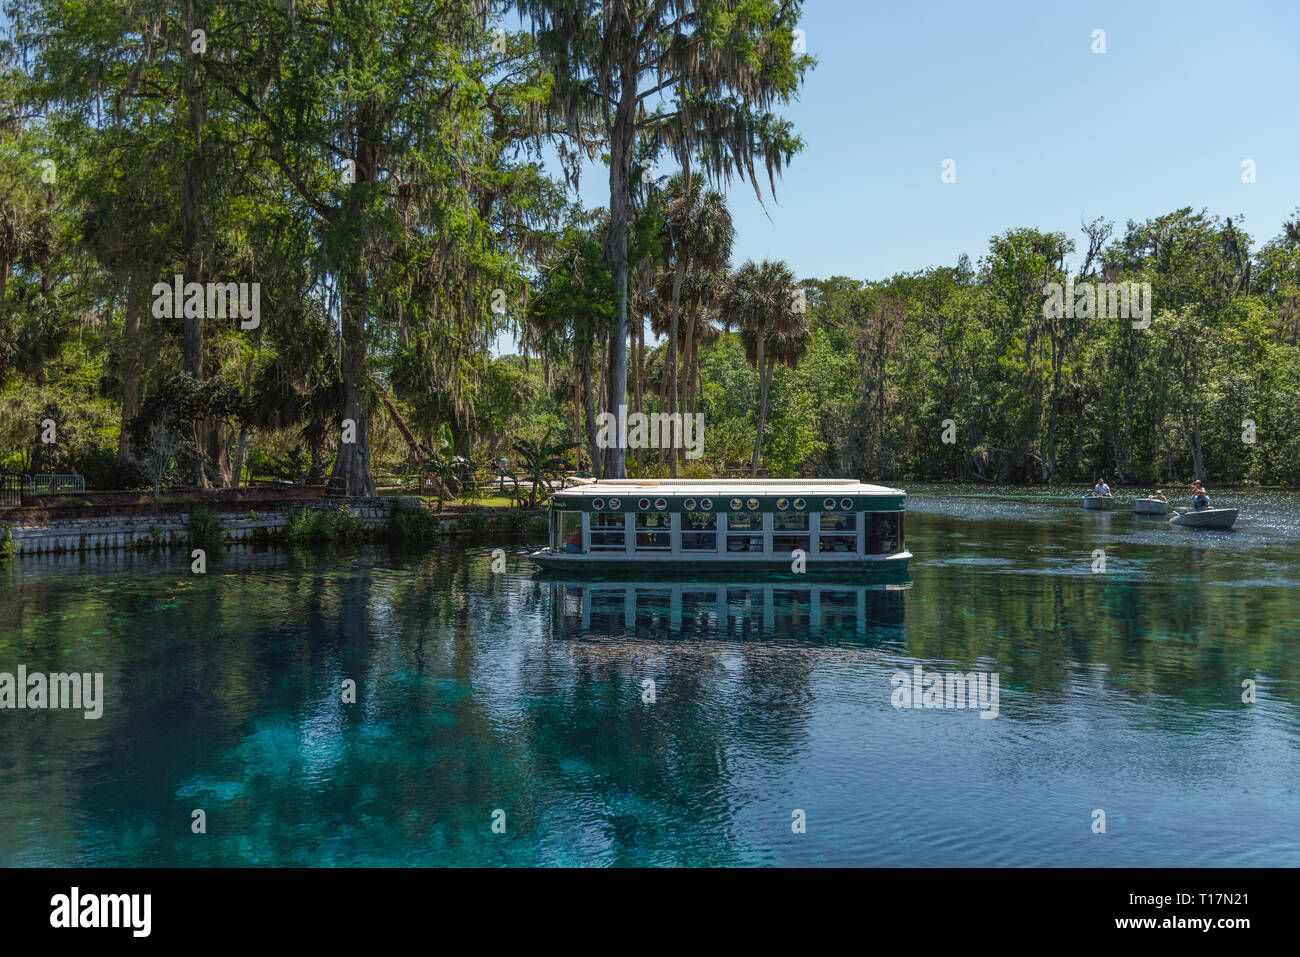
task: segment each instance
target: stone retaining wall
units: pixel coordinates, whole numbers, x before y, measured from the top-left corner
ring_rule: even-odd
[[[368,528],[387,525],[392,509],[401,505],[419,504],[419,499],[379,498],[341,502],[337,500],[267,503],[249,510],[247,504],[221,503],[183,506],[186,510],[143,507],[113,509],[111,514],[84,514],[108,509],[102,506],[89,509],[70,509],[76,514],[60,516],[57,510],[35,509],[11,509],[0,513],[0,521],[10,525],[15,555],[187,546],[190,542],[190,509],[200,507],[219,516],[227,542],[240,543],[278,536],[286,527],[292,512],[308,509],[334,510],[345,504],[352,517]],[[455,532],[457,514],[448,512],[441,520],[442,532]]]

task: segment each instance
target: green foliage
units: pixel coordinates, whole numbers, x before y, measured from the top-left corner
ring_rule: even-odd
[[[519,460],[518,472],[530,482],[528,508],[536,507],[541,489],[546,488],[548,496],[551,490],[551,481],[573,466],[563,456],[575,449],[577,444],[570,441],[562,441],[549,435],[540,441],[522,440],[516,442],[513,448]]]
[[[411,541],[426,541],[441,534],[441,518],[428,508],[399,505],[391,509],[389,534],[393,539]]]
[[[11,526],[8,523],[0,522],[0,560],[5,560],[13,557],[15,553]]]
[[[364,538],[365,529],[361,522],[352,516],[348,505],[340,505],[333,509],[297,509],[290,517],[285,530],[285,539],[292,544],[339,544],[354,543]]]
[[[193,508],[190,513],[190,537],[193,544],[204,546],[213,546],[221,544],[224,539],[224,532],[222,522],[218,514],[209,509],[203,508]]]

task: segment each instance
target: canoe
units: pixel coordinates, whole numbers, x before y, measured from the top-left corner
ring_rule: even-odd
[[[1110,496],[1085,495],[1082,500],[1083,509],[1094,510],[1112,510],[1114,507],[1114,499]]]
[[[1171,524],[1187,527],[1218,529],[1230,529],[1238,516],[1238,509],[1220,508],[1209,508],[1197,510],[1188,508],[1178,508],[1178,513],[1169,520]]]
[[[1153,498],[1135,498],[1133,501],[1133,512],[1137,514],[1160,515],[1168,514],[1170,508],[1169,504],[1166,500]]]

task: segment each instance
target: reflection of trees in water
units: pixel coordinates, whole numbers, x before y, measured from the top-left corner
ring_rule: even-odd
[[[726,591],[725,614],[683,600],[679,631],[672,628],[674,605],[651,602],[629,630],[622,603],[573,639],[554,630],[553,611],[564,610],[566,587],[537,582],[514,555],[506,574],[492,575],[490,551],[447,548],[409,555],[237,551],[210,562],[207,576],[190,575],[188,554],[124,555],[72,577],[10,572],[0,611],[7,627],[3,669],[104,671],[107,703],[100,722],[65,713],[8,715],[0,755],[0,858],[28,849],[24,862],[71,863],[89,846],[102,862],[159,864],[373,862],[531,863],[589,857],[605,862],[751,859],[732,836],[751,801],[745,787],[808,748],[814,676],[830,659],[894,645],[904,626],[902,594],[871,602],[865,638],[830,620],[823,601],[820,638],[802,598],[772,614],[743,589]],[[1062,698],[1081,674],[1133,697],[1155,692],[1198,708],[1230,709],[1240,701],[1240,677],[1273,678],[1272,695],[1300,678],[1283,642],[1296,637],[1294,598],[1284,589],[1211,587],[1212,554],[1200,580],[998,572],[954,566],[932,567],[907,595],[906,650],[917,657],[996,665],[1008,688]],[[496,840],[487,829],[492,808],[507,809],[511,841]],[[189,811],[198,806],[210,812],[207,840],[189,834]],[[358,704],[340,703],[342,679],[357,680]],[[1177,721],[1188,709],[1155,709],[1150,720]],[[657,703],[643,704],[641,681],[656,681]],[[1028,543],[1056,541],[1051,528],[1027,534]]]
[[[1148,564],[1117,569],[1113,555],[1109,572],[1092,575],[1087,551],[1061,549],[1061,530],[1045,524],[1014,523],[1014,537],[1008,535],[1008,523],[964,523],[959,534],[964,541],[980,540],[986,525],[989,554],[1027,557],[1036,572],[1053,560],[1071,567],[1047,574],[953,564],[926,566],[922,560],[911,598],[915,613],[908,616],[907,649],[914,656],[971,665],[978,659],[995,662],[1005,687],[1013,685],[1033,694],[1063,696],[1086,669],[1088,682],[1102,682],[1131,696],[1156,693],[1198,708],[1213,709],[1240,707],[1241,678],[1265,675],[1292,689],[1300,679],[1300,658],[1286,650],[1300,634],[1293,588],[1251,586],[1238,589],[1219,583],[1214,550],[1144,555],[1136,548],[1128,556]]]

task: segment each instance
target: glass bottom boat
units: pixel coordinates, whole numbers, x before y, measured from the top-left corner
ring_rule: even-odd
[[[589,575],[721,575],[727,577],[755,573],[789,575],[851,574],[885,580],[905,578],[911,554],[904,546],[904,491],[849,480],[607,480],[556,492],[549,510],[549,546],[529,557],[548,571]]]

